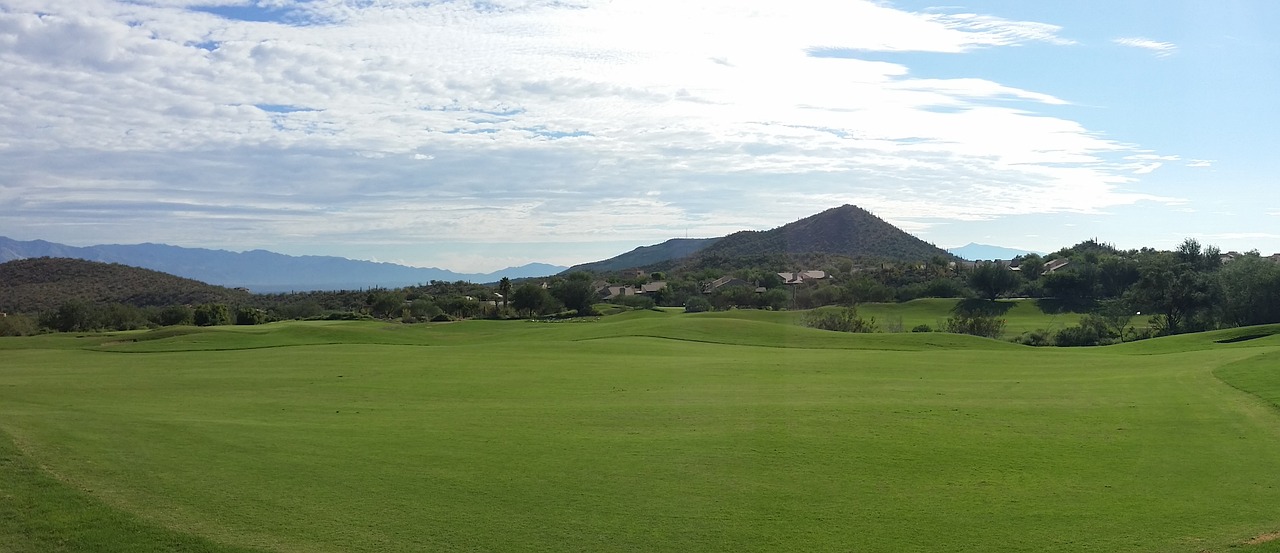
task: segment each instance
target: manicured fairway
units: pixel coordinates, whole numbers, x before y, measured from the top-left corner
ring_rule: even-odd
[[[0,342],[0,551],[886,551],[1276,551],[1274,544],[1240,546],[1280,526],[1280,338],[1267,328],[1257,338],[1220,345],[1221,332],[1110,348],[1046,349],[945,334],[843,336],[752,316],[643,312],[584,322],[542,323],[481,321],[425,326],[366,323],[304,323],[116,336],[46,336]]]

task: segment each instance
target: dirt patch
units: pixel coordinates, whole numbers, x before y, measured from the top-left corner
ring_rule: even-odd
[[[1257,545],[1277,540],[1280,540],[1280,532],[1271,532],[1257,536],[1243,543],[1246,545]]]

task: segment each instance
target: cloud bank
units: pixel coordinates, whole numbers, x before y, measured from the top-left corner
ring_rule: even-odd
[[[872,1],[750,4],[735,2],[504,0],[481,2],[390,0],[356,3],[281,0],[253,3],[219,0],[0,1],[0,161],[7,169],[0,184],[0,228],[71,243],[156,241],[237,249],[295,244],[376,244],[643,241],[774,226],[838,204],[856,203],[910,229],[935,220],[977,220],[1011,213],[1097,212],[1113,206],[1164,199],[1132,190],[1137,174],[1153,171],[1162,161],[1135,159],[1136,147],[1106,138],[1069,119],[1047,115],[1046,108],[1068,106],[1070,100],[974,77],[944,79],[915,76],[906,64],[870,60],[869,53],[966,53],[1031,44],[1069,46],[1057,26],[977,14],[911,13]],[[1171,53],[1172,44],[1119,38],[1121,44]]]

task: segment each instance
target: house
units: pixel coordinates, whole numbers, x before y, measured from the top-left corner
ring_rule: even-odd
[[[667,284],[665,281],[655,281],[640,285],[638,294],[650,294],[658,292],[666,288]]]
[[[642,279],[650,275],[641,269],[628,269],[626,270],[620,271],[621,278],[625,280],[638,279]]]
[[[1265,259],[1269,260],[1276,263],[1280,263],[1280,252],[1264,258]]]
[[[655,281],[638,286],[626,285],[607,285],[597,290],[599,294],[604,300],[611,300],[621,297],[652,294],[665,289],[667,285],[665,281]]]
[[[1231,252],[1221,253],[1219,257],[1220,263],[1224,265],[1233,261],[1242,256],[1239,252],[1233,251],[1229,251]]]
[[[823,279],[827,276],[824,271],[818,270],[810,270],[793,273],[791,272],[781,272],[776,274],[782,278],[784,284],[791,285],[803,284]]]
[[[1069,260],[1064,258],[1058,258],[1044,263],[1043,270],[1044,274],[1052,273],[1067,266],[1069,264]]]
[[[739,286],[750,286],[752,285],[743,280],[732,276],[725,276],[711,282],[704,287],[703,293],[709,294],[721,288]]]

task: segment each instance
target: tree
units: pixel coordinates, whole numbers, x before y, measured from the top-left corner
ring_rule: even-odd
[[[196,307],[193,313],[193,322],[198,326],[209,326],[228,325],[232,323],[232,319],[230,311],[227,305],[223,304],[208,303]]]
[[[245,306],[237,309],[235,315],[235,325],[254,325],[263,324],[269,320],[265,311],[251,307]]]
[[[1000,295],[1015,289],[1018,285],[1017,276],[1006,267],[1000,264],[987,262],[979,264],[970,272],[968,280],[970,286],[980,296],[993,301]]]
[[[1280,265],[1263,259],[1256,252],[1240,257],[1225,266],[1217,273],[1217,280],[1222,291],[1222,316],[1226,323],[1243,326],[1273,323],[1280,323]]]
[[[60,332],[77,332],[94,330],[100,327],[94,319],[92,306],[84,302],[73,300],[65,302],[56,310],[41,317],[40,322],[41,326]]]
[[[402,315],[405,298],[403,292],[383,290],[376,290],[369,293],[366,301],[370,310],[370,314],[378,318],[394,318]]]
[[[153,322],[162,326],[189,325],[193,323],[193,313],[191,308],[181,305],[166,306],[153,315],[152,320]]]
[[[545,312],[553,300],[547,291],[540,286],[530,283],[526,283],[516,288],[512,293],[512,303],[515,310],[525,316],[532,316],[539,315]]]
[[[1044,260],[1040,255],[1032,253],[1021,257],[1018,265],[1020,275],[1028,281],[1035,281],[1044,273]]]
[[[578,316],[583,316],[593,314],[592,304],[595,297],[595,292],[591,286],[591,274],[583,272],[572,273],[568,278],[557,283],[551,290],[551,295],[562,302],[567,309],[573,309]]]
[[[501,295],[502,295],[504,308],[508,306],[509,298],[512,292],[512,285],[511,280],[507,277],[503,277],[499,282],[498,288]]]
[[[1208,259],[1196,241],[1188,239],[1174,252],[1153,252],[1145,255],[1139,264],[1140,278],[1128,291],[1128,301],[1137,309],[1154,313],[1162,334],[1176,334],[1210,326],[1210,315],[1209,310],[1219,297],[1217,281],[1209,271],[1218,266],[1216,248],[1211,248],[1213,259]]]

